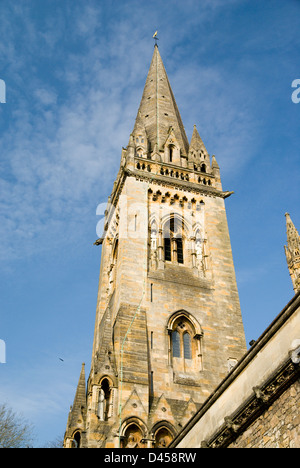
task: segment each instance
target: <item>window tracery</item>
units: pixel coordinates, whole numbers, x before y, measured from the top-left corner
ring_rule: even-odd
[[[173,196],[168,192],[163,193],[159,190],[153,192],[150,188],[149,193],[149,201],[154,202],[158,201],[159,205],[152,207],[152,212],[149,223],[149,268],[152,270],[167,268],[170,263],[192,269],[194,275],[200,278],[212,279],[209,270],[209,259],[207,241],[204,234],[204,222],[203,201],[198,202],[193,198],[190,200],[185,196],[181,198],[176,192]],[[168,213],[167,203],[174,206],[174,211]]]
[[[171,261],[169,262],[184,264],[184,239],[183,241],[184,230],[183,221],[176,217],[171,217],[167,222],[164,227],[164,257],[165,261]]]
[[[202,368],[202,343],[201,345],[202,331],[200,326],[190,314],[184,311],[179,311],[170,318],[168,326],[169,338],[169,346],[170,354],[169,361],[174,370],[182,373],[187,373],[200,371]]]

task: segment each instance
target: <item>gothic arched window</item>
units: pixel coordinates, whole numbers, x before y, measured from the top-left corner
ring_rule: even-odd
[[[164,426],[162,427],[161,427],[155,432],[154,437],[155,442],[154,443],[154,447],[157,448],[167,448],[170,443],[173,439],[174,437],[170,429]]]
[[[192,335],[195,335],[192,324],[188,320],[184,318],[179,318],[175,323],[172,332],[171,336],[172,342],[172,358],[180,358],[185,360],[187,359],[189,360],[193,358],[193,351],[196,351],[193,348]]]
[[[165,223],[164,232],[164,257],[165,261],[170,261],[175,263],[184,264],[184,245],[183,234],[184,232],[183,221],[173,216]]]
[[[109,378],[105,378],[101,381],[101,385],[99,391],[98,398],[98,402],[97,415],[101,421],[107,421],[112,415],[112,408],[113,402],[112,385],[108,379]]]
[[[169,162],[172,163],[173,161],[173,156],[174,146],[170,145],[169,148]]]
[[[138,423],[130,423],[126,428],[124,432],[122,444],[122,448],[143,448],[145,447],[143,431]]]
[[[180,311],[170,317],[168,326],[169,336],[170,363],[175,371],[182,372],[195,372],[201,370],[202,366],[202,347],[201,343],[202,331],[200,326],[196,320],[186,311]]]
[[[81,448],[81,435],[80,431],[77,431],[74,435],[73,444],[73,448]]]

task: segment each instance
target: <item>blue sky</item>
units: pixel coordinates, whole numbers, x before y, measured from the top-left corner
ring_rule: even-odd
[[[0,337],[6,344],[6,364],[0,364],[0,403],[6,402],[17,412],[21,412],[35,427],[35,446],[42,446],[64,434],[69,408],[73,400],[82,362],[86,363],[87,375],[90,367],[101,250],[95,246],[98,204],[107,201],[119,166],[122,146],[126,148],[133,126],[153,51],[153,32],[159,30],[159,47],[189,140],[195,123],[210,155],[215,154],[221,170],[223,188],[236,193],[225,201],[247,342],[258,337],[294,295],[285,259],[283,247],[286,241],[284,212],[289,212],[296,226],[300,230],[299,191],[300,105],[292,102],[292,81],[300,78],[300,0],[167,0],[163,1],[69,0],[1,0],[0,36],[0,78],[6,82],[6,104],[0,104]]]

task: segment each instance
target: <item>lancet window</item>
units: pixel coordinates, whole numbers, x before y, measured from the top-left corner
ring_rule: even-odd
[[[187,319],[182,318],[174,325],[174,329],[172,331],[172,358],[178,358],[186,360],[186,359],[191,360],[193,357],[193,348],[192,337],[195,333],[191,324]]]
[[[77,431],[74,435],[74,437],[72,441],[72,448],[81,448],[81,435],[80,431]]]
[[[167,261],[182,264],[184,263],[184,244],[183,233],[184,235],[183,221],[175,217],[171,217],[165,225],[164,230],[164,257],[165,261]]]
[[[109,419],[111,417],[112,413],[112,404],[113,404],[112,400],[113,396],[112,393],[112,389],[109,380],[106,378],[102,380],[98,396],[98,403],[97,414],[99,418],[101,421],[105,421]]]
[[[159,200],[163,204],[169,199],[171,204],[176,204],[178,200],[179,207],[178,211],[170,212],[160,218],[159,213],[153,211],[150,218],[149,227],[149,266],[151,270],[170,268],[172,264],[191,269],[194,275],[203,278],[211,278],[207,275],[208,267],[208,251],[207,240],[204,236],[203,221],[203,213],[201,213],[202,201],[198,205],[193,198],[190,203],[187,203],[186,216],[181,215],[180,209],[187,200],[186,197],[180,198],[178,194],[174,194],[173,198],[168,192],[162,194],[159,190],[156,193],[150,192],[153,201]],[[196,216],[193,216],[192,209],[196,210],[199,221],[195,222]]]
[[[169,338],[170,363],[175,371],[182,372],[189,372],[200,371],[202,367],[202,351],[201,346],[202,331],[200,326],[196,320],[186,311],[179,311],[170,318],[168,326]]]
[[[171,163],[173,162],[174,152],[174,147],[175,146],[171,145],[167,148],[169,148],[169,162]]]

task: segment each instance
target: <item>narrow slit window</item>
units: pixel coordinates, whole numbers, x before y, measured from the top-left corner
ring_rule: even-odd
[[[184,263],[183,258],[183,244],[182,239],[178,238],[176,242],[177,244],[177,259],[178,263],[182,264]]]
[[[189,333],[184,333],[183,337],[184,351],[184,359],[192,359],[191,341],[191,337]]]
[[[164,245],[165,261],[171,261],[171,239],[169,238],[165,238],[164,241]]]
[[[178,332],[177,331],[173,331],[175,332],[172,332],[172,345],[173,357],[180,357],[180,336]]]

